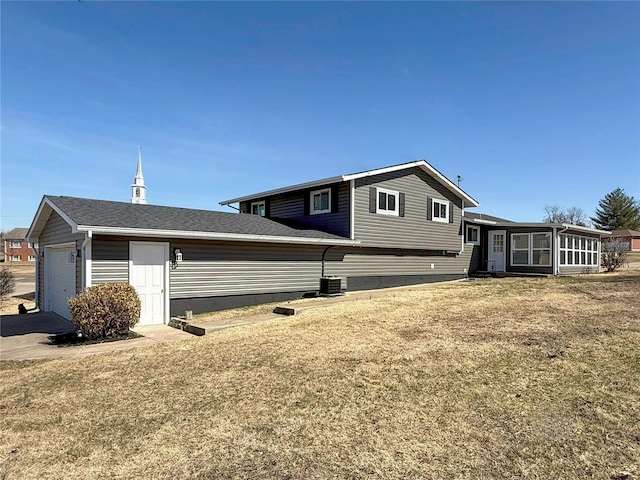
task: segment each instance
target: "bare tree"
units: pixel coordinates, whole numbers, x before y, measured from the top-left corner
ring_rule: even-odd
[[[564,223],[582,226],[587,226],[587,216],[581,208],[575,207],[569,207],[568,209],[564,210],[557,205],[545,205],[545,216],[542,221],[549,223]]]
[[[603,239],[601,243],[601,264],[608,272],[612,272],[627,263],[627,255],[629,251],[629,244],[628,242],[616,239]]]
[[[2,268],[0,271],[0,304],[2,304],[7,296],[14,292],[15,288],[15,278],[12,272],[6,268]]]

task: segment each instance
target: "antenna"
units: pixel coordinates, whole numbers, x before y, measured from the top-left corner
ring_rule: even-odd
[[[459,189],[461,181],[463,181],[463,178],[459,175],[457,175],[457,185]]]

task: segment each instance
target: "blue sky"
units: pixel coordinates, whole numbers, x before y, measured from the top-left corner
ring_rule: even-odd
[[[425,158],[448,177],[463,176],[462,188],[480,202],[479,211],[519,221],[541,221],[545,205],[578,206],[591,216],[601,197],[619,186],[638,200],[640,191],[640,2],[402,3],[338,3],[86,2],[1,2],[1,229],[29,226],[43,194],[129,201],[140,145],[149,203],[228,211],[217,202],[263,190]]]

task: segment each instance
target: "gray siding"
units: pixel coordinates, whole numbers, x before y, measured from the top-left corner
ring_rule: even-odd
[[[568,266],[560,266],[560,275],[570,275],[590,273],[598,273],[600,269],[595,266]]]
[[[45,252],[45,258],[38,256],[38,287],[39,296],[38,303],[41,307],[44,306],[44,280],[46,277],[46,256],[45,247],[67,243],[75,243],[78,250],[84,240],[84,235],[80,233],[73,234],[70,225],[59,215],[54,211],[52,211],[38,239],[39,247],[39,252]],[[82,261],[78,260],[76,263],[76,292],[80,292],[82,287]]]
[[[273,196],[266,199],[268,203],[268,216],[273,219],[282,219],[291,220],[305,224],[314,229],[346,237],[350,237],[350,182],[344,182],[336,185],[338,190],[337,210],[330,213],[311,215],[305,215],[305,198],[313,191],[331,187],[330,185]],[[250,206],[252,202],[243,202],[240,206],[241,211],[250,213]],[[337,204],[332,200],[332,208]]]
[[[105,283],[127,283],[129,280],[129,241],[126,239],[117,239],[106,237],[94,237],[92,241],[92,284],[95,285]]]
[[[355,239],[361,241],[364,246],[418,249],[459,251],[461,247],[461,223],[462,217],[461,200],[420,169],[415,168],[363,178],[356,180],[355,201]],[[370,186],[394,190],[405,194],[405,217],[392,216],[369,212],[369,190]],[[453,212],[453,224],[427,220],[427,202],[428,197],[449,201]]]
[[[180,247],[185,259],[170,274],[170,299],[181,298],[238,295],[278,292],[307,291],[317,290],[321,271],[322,247],[219,242],[214,244],[202,242],[190,242],[180,241],[171,243],[171,249]]]

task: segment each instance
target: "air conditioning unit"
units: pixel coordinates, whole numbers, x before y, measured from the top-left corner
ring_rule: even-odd
[[[341,277],[329,276],[331,277],[320,277],[320,287],[319,291],[320,295],[342,295],[341,286]]]

